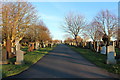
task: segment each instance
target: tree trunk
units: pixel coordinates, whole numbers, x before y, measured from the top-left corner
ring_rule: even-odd
[[[6,42],[6,47],[7,55],[7,59],[12,58],[11,47],[12,43],[11,45],[11,40],[8,38]]]
[[[75,38],[76,46],[78,46],[77,35],[75,35]]]

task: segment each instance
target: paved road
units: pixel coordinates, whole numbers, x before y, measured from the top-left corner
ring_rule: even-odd
[[[30,67],[30,68],[19,74],[15,76],[10,77],[12,78],[114,78],[118,76],[115,75],[107,72],[107,71],[97,67],[84,58],[79,54],[75,52],[65,45],[63,44],[61,44],[59,45],[52,50],[49,54],[45,56],[35,64]]]

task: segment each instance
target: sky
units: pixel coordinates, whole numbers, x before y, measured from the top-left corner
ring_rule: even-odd
[[[40,20],[41,18],[46,25],[50,31],[51,33],[51,35],[53,39],[64,40],[66,37],[67,32],[66,34],[62,29],[61,25],[64,25],[64,16],[65,16],[70,12],[72,12],[83,15],[88,23],[91,21],[92,21],[92,20],[98,13],[99,12],[102,10],[106,10],[106,9],[110,10],[113,14],[118,15],[118,3],[116,2],[31,2],[36,9],[37,11],[38,16],[40,16]]]

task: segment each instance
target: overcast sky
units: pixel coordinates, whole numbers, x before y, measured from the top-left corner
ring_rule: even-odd
[[[88,23],[89,22],[94,18],[92,17],[96,16],[99,11],[108,9],[109,10],[113,13],[113,14],[118,15],[118,3],[116,2],[32,2],[33,6],[36,7],[37,11],[38,11],[38,15],[42,17],[41,18],[49,29],[54,40],[55,39],[63,40],[65,39],[65,35],[66,33],[61,29],[61,25],[64,24],[64,16],[69,12],[74,12],[82,15],[85,16],[86,19]]]

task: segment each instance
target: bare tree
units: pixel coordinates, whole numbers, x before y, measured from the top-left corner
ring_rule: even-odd
[[[65,17],[65,25],[63,25],[63,27],[64,31],[68,33],[73,36],[76,41],[76,43],[77,45],[77,40],[76,40],[77,36],[81,33],[86,25],[85,20],[85,18],[79,14],[76,14],[70,13],[66,16]]]
[[[91,22],[87,27],[86,25],[85,32],[86,34],[87,32],[86,36],[87,34],[94,42],[97,41],[101,40],[102,38],[103,32],[102,34],[102,29],[101,28],[97,26],[98,22],[95,21]]]
[[[116,32],[118,25],[118,20],[116,16],[112,14],[109,10],[107,10],[99,12],[97,16],[95,18],[96,23],[97,21],[97,26],[103,30],[101,31],[102,33],[107,35],[108,37],[108,43],[110,40],[110,38],[114,36]]]

